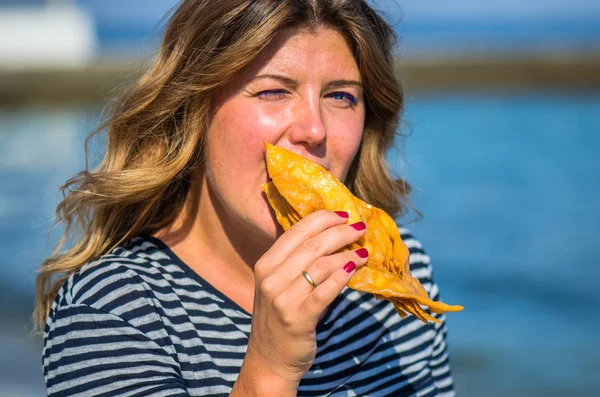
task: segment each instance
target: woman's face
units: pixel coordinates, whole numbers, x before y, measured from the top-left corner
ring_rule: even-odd
[[[246,70],[216,96],[210,125],[207,134],[207,151],[203,189],[208,189],[212,209],[217,211],[220,221],[227,230],[242,234],[252,239],[249,233],[260,239],[275,240],[278,228],[261,188],[268,179],[265,162],[264,141],[286,148],[321,164],[341,180],[344,180],[361,142],[365,119],[365,109],[361,76],[348,43],[338,31],[326,27],[313,32],[295,29],[283,31],[271,45],[252,62]]]

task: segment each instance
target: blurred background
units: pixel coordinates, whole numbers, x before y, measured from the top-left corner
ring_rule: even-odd
[[[456,386],[459,396],[600,396],[600,292],[600,245],[597,241],[600,224],[600,5],[597,0],[412,1],[375,1],[399,34],[397,72],[405,86],[407,101],[401,132],[410,135],[388,155],[393,168],[414,186],[413,202],[425,218],[408,224],[432,258],[444,301],[465,305],[464,312],[448,315],[450,351]],[[104,107],[148,65],[160,39],[161,17],[175,5],[174,0],[0,0],[0,275],[0,396],[44,396],[41,372],[41,338],[31,332],[35,273],[41,261],[50,254],[61,230],[50,232],[62,182],[84,167],[84,137],[101,121]]]

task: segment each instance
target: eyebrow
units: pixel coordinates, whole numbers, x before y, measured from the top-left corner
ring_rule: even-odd
[[[282,75],[274,74],[263,74],[254,77],[250,80],[253,81],[259,79],[273,79],[279,81],[288,86],[296,87],[300,83],[296,80]]]
[[[273,79],[279,81],[288,86],[297,87],[300,83],[296,80],[282,75],[276,74],[263,74],[254,77],[251,81],[259,79]],[[338,88],[346,86],[356,86],[363,89],[363,83],[357,80],[341,79],[329,81],[325,84],[324,89]]]
[[[335,80],[328,82],[325,86],[326,89],[334,88],[338,88],[346,86],[356,86],[363,89],[363,85],[361,81],[355,80],[339,79],[341,80]]]

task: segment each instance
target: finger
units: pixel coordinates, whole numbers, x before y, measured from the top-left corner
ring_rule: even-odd
[[[318,287],[320,285],[335,272],[341,268],[352,263],[358,268],[364,266],[368,260],[368,252],[364,247],[357,250],[350,250],[323,257],[313,263],[306,268],[306,271]],[[304,278],[301,270],[290,285],[287,295],[290,302],[302,302],[315,288]]]
[[[361,238],[366,232],[364,223],[360,222],[363,225],[350,225],[344,224],[334,226],[304,241],[282,262],[277,266],[273,268],[271,274],[275,276],[283,284],[287,286],[304,270],[314,263],[318,266],[327,269],[323,274],[328,274],[329,270],[326,262],[330,262],[330,256],[334,253],[355,242]]]
[[[296,223],[281,236],[265,254],[261,258],[257,264],[255,270],[262,270],[268,274],[272,268],[284,261],[302,242],[333,226],[339,225],[347,222],[348,218],[348,214],[341,211],[337,212],[325,210],[320,210],[310,214]]]
[[[315,319],[315,325],[319,317],[340,293],[347,284],[356,271],[356,267],[348,264],[339,267],[327,278],[311,292],[307,296],[302,302],[299,307],[299,314],[307,318]]]

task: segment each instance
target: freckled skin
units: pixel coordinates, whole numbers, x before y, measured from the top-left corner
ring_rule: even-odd
[[[207,156],[204,188],[210,190],[201,196],[211,196],[211,206],[203,206],[204,211],[214,211],[216,206],[222,208],[220,221],[225,227],[262,241],[266,246],[273,242],[277,233],[277,226],[261,189],[261,184],[267,181],[264,141],[289,149],[323,165],[339,178],[343,180],[359,147],[364,127],[365,114],[362,87],[352,85],[328,88],[328,82],[339,80],[361,81],[360,73],[346,40],[336,30],[322,29],[315,32],[285,31],[234,81],[216,98],[215,109],[207,136]],[[273,78],[255,78],[263,75],[276,75],[295,80],[297,84],[289,85]]]

